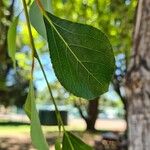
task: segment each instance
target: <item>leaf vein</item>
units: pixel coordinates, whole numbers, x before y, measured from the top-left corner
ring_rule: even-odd
[[[87,38],[87,36],[95,40],[100,40],[101,42],[101,39],[97,38],[95,38],[92,36],[88,34],[81,34],[73,32],[70,31],[65,28],[60,26],[52,21],[53,24],[58,27],[62,29],[63,30],[64,30],[69,33],[82,36],[86,36]],[[92,27],[92,26],[91,25],[91,27]]]
[[[82,63],[79,59],[74,53],[69,46],[62,36],[58,31],[51,20],[48,20],[50,24],[54,29],[59,36],[65,44],[70,52],[80,64],[94,79],[102,86],[102,85],[98,79],[86,68],[86,65],[85,67],[83,63],[82,65]]]

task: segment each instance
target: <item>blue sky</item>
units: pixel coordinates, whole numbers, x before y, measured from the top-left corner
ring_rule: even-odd
[[[44,69],[45,71],[49,82],[52,83],[58,79],[56,77],[53,69],[52,66],[49,55],[50,54],[46,53],[44,54],[43,54],[40,58],[44,67]],[[41,90],[39,91],[44,90],[42,89],[46,87],[46,82],[45,82],[43,74],[41,70],[40,71],[40,67],[36,61],[36,65],[35,67],[37,68],[34,73],[35,80],[35,84],[38,90]]]

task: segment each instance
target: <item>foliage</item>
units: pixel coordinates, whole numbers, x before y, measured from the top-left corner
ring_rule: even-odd
[[[112,74],[114,69],[114,60],[112,51],[111,46],[106,36],[100,31],[87,25],[83,25],[67,21],[56,17],[49,13],[46,12],[38,1],[39,6],[43,13],[47,36],[48,41],[50,50],[50,54],[54,68],[56,74],[60,82],[68,89],[77,96],[81,96],[88,99],[96,97],[104,92],[108,89],[108,85],[111,79]],[[49,89],[53,102],[55,106],[57,119],[58,120],[59,130],[62,125],[64,135],[63,140],[62,147],[63,149],[68,149],[68,145],[66,148],[64,146],[64,142],[69,144],[70,149],[85,149],[84,145],[87,147],[82,141],[80,144],[80,140],[69,133],[66,132],[62,123],[62,121],[53,97],[51,89],[48,84]],[[100,55],[93,56],[89,52],[94,50],[96,48]],[[32,46],[32,50],[35,54],[36,50],[34,48],[34,43],[32,43],[32,35],[30,32],[30,37]],[[97,64],[97,60],[101,65],[97,68],[93,69],[92,65],[87,64]],[[28,16],[26,8],[25,1],[23,1],[27,22],[28,20]],[[85,63],[80,60],[83,57],[88,59]],[[96,35],[93,39],[93,43],[90,44],[89,42],[91,41],[92,35]],[[41,65],[38,55],[36,53],[36,57]],[[73,48],[71,45],[80,45],[75,48]],[[80,146],[74,145],[74,142],[82,145]],[[104,68],[103,64],[109,66],[108,68]],[[77,63],[78,67],[74,66],[73,63]],[[29,33],[31,29],[29,25],[28,26]],[[32,118],[31,120],[31,132],[32,130]],[[34,138],[31,133],[32,141]],[[41,66],[43,73],[44,73],[43,67]],[[87,51],[83,55],[82,52]],[[76,50],[81,49],[80,52]],[[109,58],[108,62],[105,60]],[[101,45],[98,45],[100,41]],[[91,58],[97,58],[95,60]],[[69,64],[73,64],[70,67]],[[93,47],[89,47],[92,45],[93,44]],[[72,75],[71,80],[69,79]],[[29,11],[34,13],[34,11]],[[100,67],[100,71],[98,68]],[[45,76],[46,82],[47,80]],[[34,63],[34,61],[31,62]],[[98,74],[101,73],[101,75]],[[94,85],[94,87],[91,86]],[[35,145],[38,146],[38,144]],[[34,15],[29,15],[32,16]],[[31,19],[33,22],[32,18]],[[69,56],[71,57],[66,57]]]
[[[61,85],[58,81],[56,81],[54,82],[51,84],[50,84],[53,94],[53,95],[55,99],[57,104],[62,105],[66,104],[67,103],[71,103],[72,96],[73,98],[74,96],[68,93]],[[47,87],[45,88],[41,91],[40,90],[37,94],[37,102],[43,104],[52,104],[52,102],[51,98],[49,94],[48,88]]]
[[[41,1],[37,1],[40,8],[44,16],[44,21],[46,29],[47,36],[47,40],[49,44],[50,54],[55,72],[59,80],[63,85],[67,89],[76,95],[89,99],[94,98],[105,92],[108,88],[109,83],[114,69],[114,59],[111,46],[107,38],[104,33],[97,29],[90,26],[75,23],[65,20],[59,18],[49,13],[45,12],[40,2]],[[50,87],[47,80],[44,70],[37,53],[34,43],[28,15],[26,0],[23,0],[24,11],[25,13],[32,51],[32,59],[31,78],[28,96],[25,105],[25,110],[27,114],[31,121],[31,133],[32,141],[35,147],[40,150],[44,149],[45,150],[49,148],[45,140],[40,126],[40,122],[38,116],[34,99],[33,77],[34,61],[34,57],[36,57],[40,65],[49,89],[50,94],[55,107],[56,113],[57,118],[59,126],[59,131],[62,125],[64,135],[62,145],[62,149],[68,149],[68,146],[73,150],[78,149],[93,149],[91,148],[69,132],[66,132],[63,124],[54,98]],[[14,45],[8,42],[11,54],[13,61],[15,57]],[[8,33],[8,41],[10,41],[11,37],[15,35],[16,25],[14,29],[14,23],[10,28],[13,32],[13,34]],[[77,67],[73,65],[77,63]],[[40,142],[39,142],[37,138],[40,138]],[[96,69],[92,67],[97,66]],[[79,146],[75,144],[82,144]],[[66,144],[68,144],[67,148]]]
[[[104,33],[97,29],[88,25],[83,25],[76,23],[71,22],[57,17],[47,12],[41,7],[42,12],[44,16],[45,25],[47,38],[50,50],[50,54],[55,72],[58,78],[64,87],[77,96],[80,96],[89,99],[94,98],[107,91],[108,87],[114,68],[114,60],[111,46],[107,38]],[[87,1],[83,1],[79,0],[71,1],[65,0],[67,1],[54,0],[56,1],[52,1],[52,5],[55,5],[54,10],[53,10],[55,14],[59,13],[65,18],[69,18],[74,21],[85,23],[92,25],[96,27],[101,27],[108,34],[114,46],[115,50],[115,54],[119,56],[120,52],[124,52],[125,58],[128,56],[129,50],[126,49],[130,47],[130,41],[124,41],[125,45],[120,44],[118,39],[124,37],[128,37],[131,32],[129,28],[125,29],[122,20],[125,14],[120,12],[127,10],[128,6],[127,1],[118,2],[104,1],[100,3],[98,0]],[[34,98],[33,91],[33,86],[31,83],[27,101],[29,105],[25,107],[27,108],[31,114],[29,116],[31,119],[31,134],[33,142],[38,149],[40,150],[39,146],[44,145],[47,150],[47,145],[42,134],[35,106],[35,103],[33,103]],[[66,132],[61,120],[59,113],[57,110],[57,106],[53,97],[50,86],[48,84],[49,91],[52,97],[52,100],[55,106],[58,121],[60,125],[63,129],[64,136],[62,144],[62,148],[65,149],[63,145],[67,143],[71,150],[78,149],[83,149],[82,146],[89,147],[82,142],[72,134],[68,132]],[[32,53],[37,59],[40,64],[41,68],[44,74],[44,70],[39,59],[37,52],[34,46],[33,37],[31,32],[30,37],[32,49]],[[40,136],[43,141],[41,144],[37,142],[36,131],[32,132],[33,130],[33,124],[36,124],[40,132]],[[115,12],[114,7],[114,2],[116,6],[123,5],[125,9],[118,7],[121,15],[119,19],[117,13],[113,16],[107,15],[112,12]],[[37,23],[35,19],[33,20],[31,19],[34,26],[40,25],[43,20]],[[34,67],[34,58],[32,58],[32,74]],[[27,21],[29,23],[27,10],[25,10]],[[98,54],[93,52],[95,49],[102,54]],[[24,9],[27,7],[24,0]],[[128,4],[134,5],[135,1],[132,2]],[[125,34],[117,34],[122,32],[123,29]],[[44,29],[45,33],[45,28],[40,26],[40,29]],[[40,31],[36,28],[40,34],[44,30]],[[71,44],[79,44],[76,47]],[[78,142],[81,146],[76,147]],[[30,33],[30,27],[28,24],[28,29]],[[33,10],[33,16],[36,15]],[[97,62],[102,65],[96,65]],[[79,65],[77,69],[75,64]],[[110,22],[110,26],[106,26],[109,24]],[[68,12],[67,15],[64,13]],[[45,74],[44,76],[47,81]],[[129,29],[128,33],[126,31]],[[76,143],[75,145],[72,143]]]
[[[8,51],[9,49],[8,53],[12,60],[13,60],[14,66],[15,68],[16,66],[15,58],[16,48],[16,36],[17,30],[16,32],[17,28],[17,26],[19,17],[18,15],[12,23],[12,25],[10,25],[10,27],[8,31],[8,38],[7,36],[8,42],[7,40],[8,44]]]
[[[26,113],[30,119],[31,121],[31,136],[33,145],[39,150],[47,150],[49,149],[43,134],[42,131],[40,124],[39,118],[38,115],[36,108],[35,100],[34,89],[32,80],[31,79],[30,83],[28,96],[25,104],[25,108],[24,108]]]
[[[15,60],[15,56],[14,51],[16,51],[17,48],[18,50],[18,44],[16,45],[15,37],[15,33],[17,21],[18,19],[14,22],[16,23],[9,29],[9,28],[9,26],[13,19],[14,9],[14,2],[16,1],[14,1],[5,0],[0,1],[0,104],[4,105],[6,107],[11,105],[15,105],[19,107],[22,107],[23,103],[24,104],[27,93],[28,82],[28,78],[24,78],[26,77],[22,75],[25,74],[21,72],[21,70],[18,71],[18,65],[17,63],[16,68],[17,72],[15,73],[13,69],[13,63],[8,54],[7,48],[8,50],[7,43],[7,36],[8,28],[9,30],[9,36],[10,36],[8,42],[12,45],[10,45],[12,53],[9,50],[9,54],[12,56],[13,60]],[[23,61],[22,58],[21,61]],[[15,48],[16,46],[16,50]]]
[[[23,77],[18,74],[16,75],[18,76],[14,75],[14,74],[12,70],[11,69],[12,74],[11,72],[8,76],[9,77],[6,83],[10,85],[5,86],[5,89],[1,89],[0,92],[0,103],[6,107],[15,105],[16,106],[20,108],[24,105],[26,99],[28,86],[29,85],[28,80],[24,79]]]

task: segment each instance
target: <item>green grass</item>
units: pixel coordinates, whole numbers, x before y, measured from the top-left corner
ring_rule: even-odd
[[[23,133],[29,133],[30,131],[30,126],[28,125],[22,125],[18,126],[20,125],[16,126],[10,125],[12,126],[8,125],[4,125],[6,126],[0,126],[0,135],[5,134],[10,134]]]
[[[23,133],[29,134],[30,132],[30,125],[0,125],[0,135],[9,134],[21,134],[19,133],[25,134]],[[56,126],[43,126],[43,128],[42,126],[43,130],[45,133],[50,132],[58,132],[58,127]],[[71,127],[67,126],[66,125],[66,130],[70,131],[74,130],[72,131],[83,131],[83,129],[79,127],[78,127],[75,129]]]

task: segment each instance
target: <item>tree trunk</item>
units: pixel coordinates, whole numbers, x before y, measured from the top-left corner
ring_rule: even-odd
[[[92,131],[92,132],[96,130],[95,127],[95,123],[98,115],[99,109],[98,111],[99,101],[99,97],[96,98],[92,100],[89,100],[87,110],[87,115],[85,116],[82,109],[81,110],[81,106],[79,104],[75,103],[76,108],[77,107],[82,118],[85,120],[87,128],[86,126],[86,130],[91,131]]]
[[[88,110],[88,117],[85,119],[87,127],[86,126],[86,130],[91,131],[95,131],[95,123],[97,118],[98,112],[99,101],[99,97],[98,97],[94,99],[89,101],[88,108],[87,112]]]
[[[136,21],[134,34],[133,49],[133,55],[131,59],[130,65],[128,69],[127,77],[126,82],[126,88],[128,103],[128,132],[129,146],[129,150],[150,150],[150,0],[139,0],[138,5]]]

